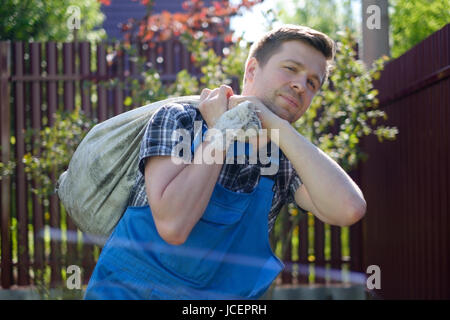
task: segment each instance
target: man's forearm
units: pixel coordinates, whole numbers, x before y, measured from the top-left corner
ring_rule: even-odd
[[[280,123],[278,127],[280,130],[280,143],[279,147],[290,161],[307,189],[313,203],[322,215],[334,221],[338,221],[342,217],[346,217],[350,214],[360,211],[365,205],[365,201],[362,192],[356,184],[338,164],[321,150],[296,131],[288,122],[280,119]]]
[[[185,166],[169,184],[163,192],[162,199],[163,206],[159,208],[164,214],[166,219],[172,221],[172,229],[177,231],[176,232],[182,241],[186,239],[195,225],[201,217],[208,204],[222,167],[223,162],[210,164],[206,163],[208,155],[208,153],[203,152],[210,142],[203,142],[201,146],[196,150],[192,163]],[[225,151],[213,151],[219,152],[218,156],[223,160]]]

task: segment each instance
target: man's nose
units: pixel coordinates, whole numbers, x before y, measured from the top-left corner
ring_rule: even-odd
[[[291,88],[298,94],[300,94],[304,92],[306,87],[306,75],[299,75],[292,80],[291,84]]]

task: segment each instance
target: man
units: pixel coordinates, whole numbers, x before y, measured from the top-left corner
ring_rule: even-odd
[[[286,25],[268,33],[259,41],[253,44],[246,62],[242,96],[235,96],[231,88],[224,85],[212,90],[203,89],[198,108],[189,105],[175,104],[164,106],[150,119],[141,146],[138,178],[130,199],[130,205],[103,249],[86,292],[86,299],[202,299],[257,298],[261,296],[282,269],[282,264],[274,255],[268,242],[268,235],[283,204],[293,202],[326,223],[341,226],[348,226],[360,220],[365,213],[366,205],[362,192],[339,165],[290,126],[303,115],[326,79],[335,51],[334,42],[324,34],[306,27]],[[263,129],[277,130],[279,151],[278,170],[273,176],[261,175],[263,164],[243,164],[203,161],[212,130],[222,114],[243,100],[250,100],[256,107]],[[195,137],[195,121],[202,121],[206,129],[204,141],[192,148],[193,160],[189,163],[173,162],[173,151],[178,141],[171,136],[175,130],[185,130]],[[215,149],[210,156],[224,161],[229,149],[226,145],[223,149]]]

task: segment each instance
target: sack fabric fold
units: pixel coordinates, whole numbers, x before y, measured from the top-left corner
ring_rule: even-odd
[[[100,123],[93,127],[78,146],[72,157],[67,170],[59,177],[56,189],[57,194],[66,211],[81,231],[90,234],[102,236],[109,236],[126,209],[130,192],[135,182],[138,166],[138,159],[140,146],[147,123],[156,110],[165,105],[172,103],[187,103],[197,106],[199,102],[199,96],[185,96],[181,97],[171,98],[146,105],[118,115]]]

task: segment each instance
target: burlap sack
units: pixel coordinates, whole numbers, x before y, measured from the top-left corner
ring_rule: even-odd
[[[152,114],[163,105],[176,102],[182,102],[197,105],[199,100],[199,96],[185,96],[160,101],[129,111],[109,119],[93,127],[82,141],[76,150],[71,160],[68,168],[59,178],[56,190],[59,198],[71,218],[81,231],[95,235],[108,236],[112,231],[126,209],[128,199],[135,180],[138,167],[138,158],[141,141],[147,124]]]

